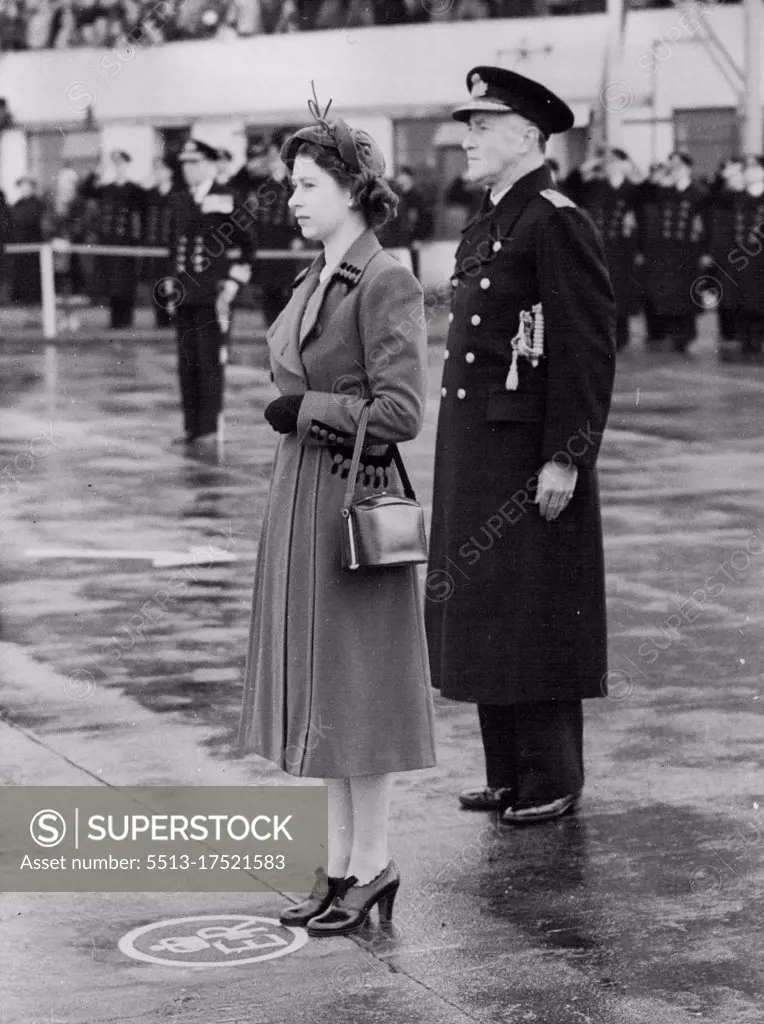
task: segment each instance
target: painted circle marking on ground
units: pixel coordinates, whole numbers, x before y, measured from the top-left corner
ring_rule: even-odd
[[[307,942],[308,936],[304,929],[284,926],[276,919],[252,915],[213,914],[162,920],[131,930],[119,940],[118,947],[122,953],[134,959],[166,966],[195,967],[235,966],[274,959],[296,951]]]

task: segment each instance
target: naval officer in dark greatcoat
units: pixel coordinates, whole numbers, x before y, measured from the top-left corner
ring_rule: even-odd
[[[426,614],[433,682],[446,698],[477,703],[487,768],[487,786],[460,794],[464,808],[500,811],[506,824],[536,823],[576,809],[583,784],[582,698],[603,696],[607,689],[605,594],[601,524],[595,465],[609,409],[614,375],[614,300],[602,242],[589,216],[554,188],[543,157],[547,137],[573,127],[573,115],[567,105],[541,85],[500,67],[477,67],[467,77],[470,101],[453,114],[469,125],[465,141],[469,179],[490,188],[476,217],[466,228],[457,253],[436,448],[432,531]]]

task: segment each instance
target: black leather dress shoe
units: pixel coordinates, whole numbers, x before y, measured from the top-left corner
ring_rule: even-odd
[[[580,792],[567,795],[544,804],[521,807],[514,805],[507,808],[503,811],[500,819],[502,823],[514,825],[536,824],[556,819],[568,814],[574,813],[580,808],[581,796]]]
[[[313,918],[323,914],[328,908],[337,894],[343,879],[327,876],[323,869],[317,869],[316,874],[316,881],[312,891],[307,900],[293,906],[285,908],[280,914],[279,919],[282,924],[297,927],[303,927]]]
[[[470,789],[462,791],[458,798],[461,805],[464,809],[482,811],[494,811],[503,810],[512,800],[512,789],[508,787],[486,787],[478,789]]]

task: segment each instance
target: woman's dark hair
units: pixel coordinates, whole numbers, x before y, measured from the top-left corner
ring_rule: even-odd
[[[379,228],[394,217],[397,211],[398,197],[384,178],[366,169],[356,172],[351,171],[335,151],[307,142],[300,146],[295,156],[300,156],[314,160],[317,165],[329,174],[341,187],[349,189],[354,203],[361,211],[368,225],[372,228]]]

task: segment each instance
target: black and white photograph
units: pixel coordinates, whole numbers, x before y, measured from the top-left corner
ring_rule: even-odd
[[[1,0],[0,42],[0,1024],[764,1024],[764,0]]]

